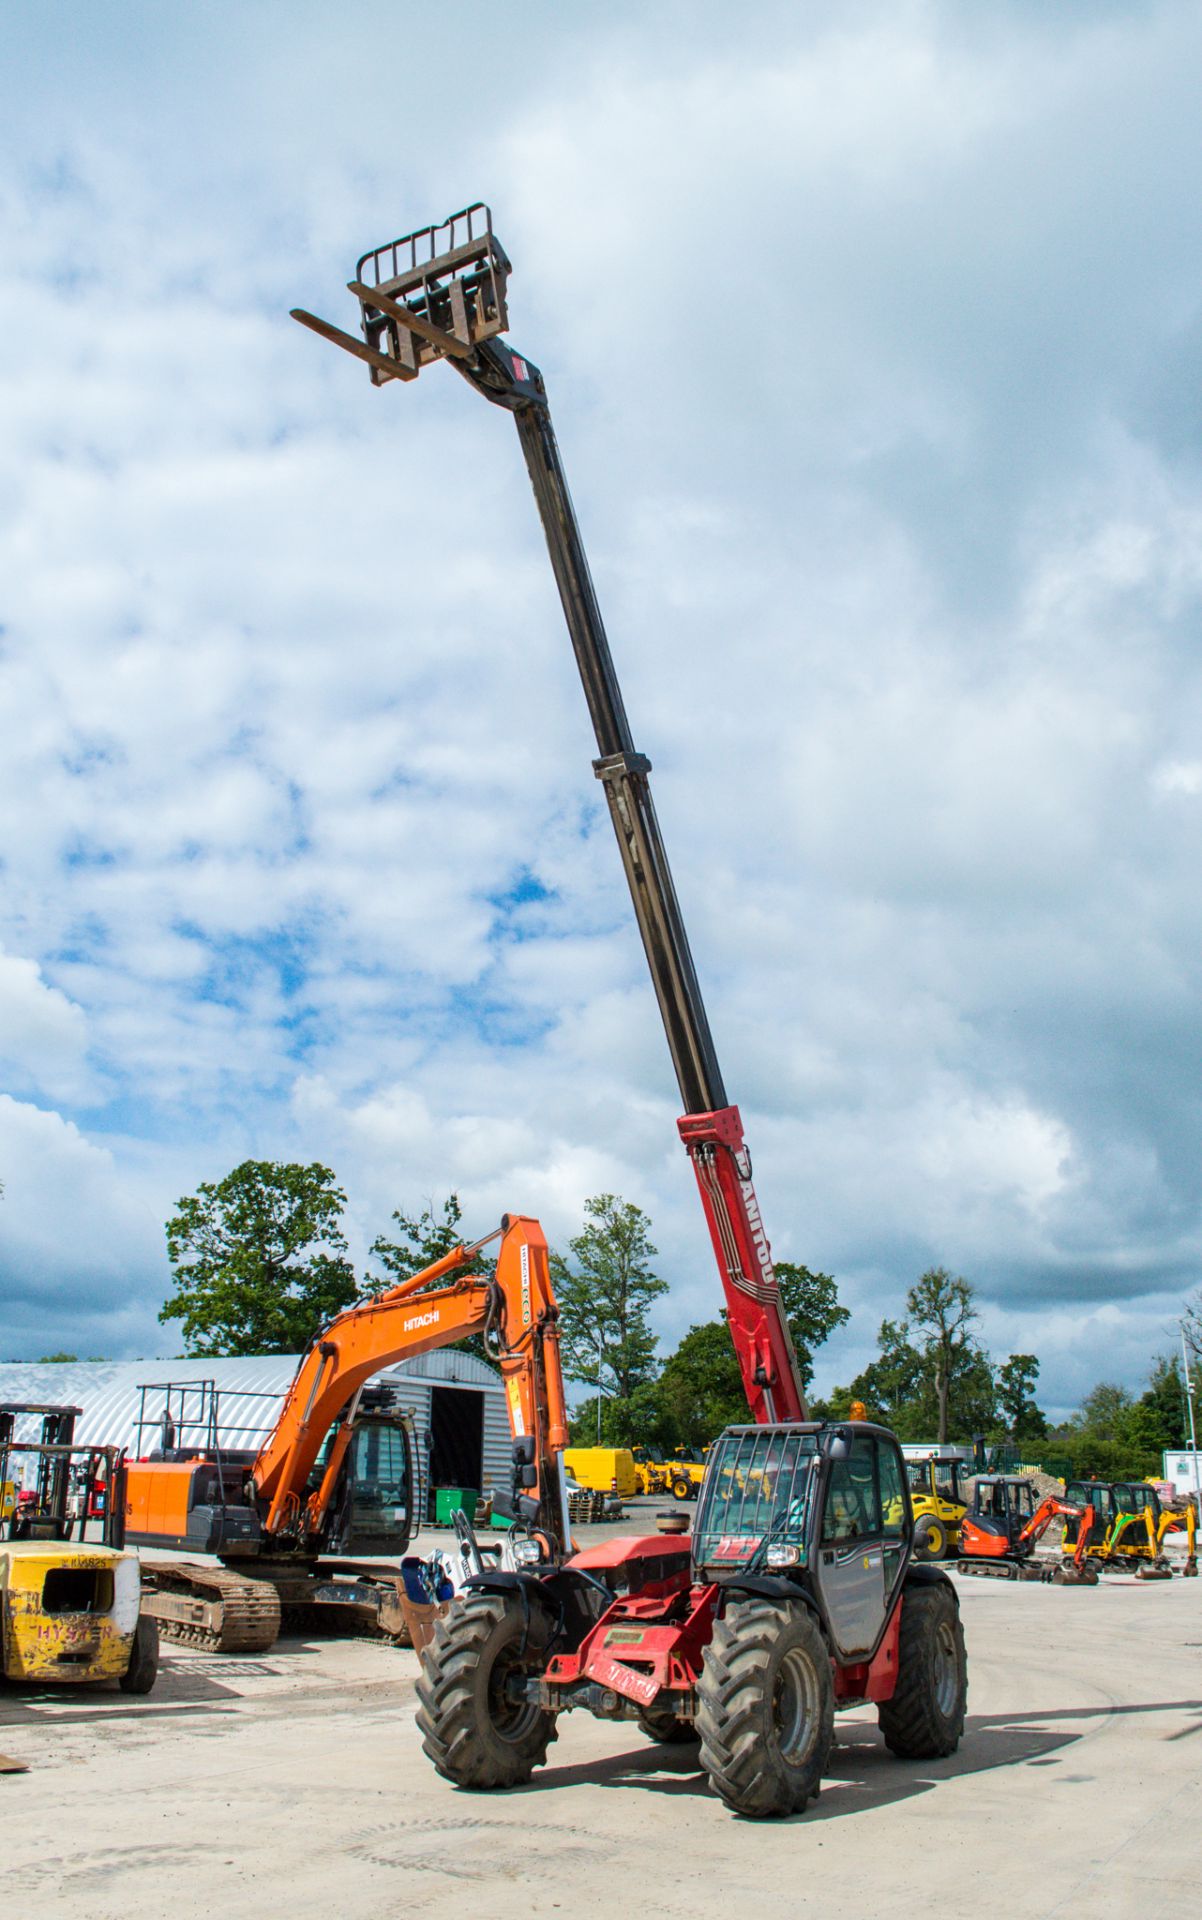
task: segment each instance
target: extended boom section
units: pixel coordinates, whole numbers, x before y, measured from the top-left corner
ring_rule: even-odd
[[[360,304],[361,341],[298,309],[293,317],[368,363],[374,385],[413,378],[430,361],[443,358],[490,402],[513,412],[598,745],[594,771],[602,780],[685,1111],[678,1127],[695,1172],[721,1278],[731,1331],[751,1412],[758,1423],[806,1417],[796,1360],[756,1196],[739,1111],[728,1101],[650,789],[650,762],[634,744],[553,427],[544,381],[537,367],[497,337],[507,329],[506,287],[510,263],[493,235],[488,208],[479,205],[363,256],[349,285]]]

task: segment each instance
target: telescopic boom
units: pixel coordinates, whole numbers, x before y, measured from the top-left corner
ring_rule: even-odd
[[[731,1331],[750,1408],[757,1422],[806,1418],[796,1359],[759,1210],[739,1111],[727,1098],[648,782],[651,764],[634,744],[561,459],[542,375],[499,337],[508,327],[506,292],[510,263],[493,233],[488,208],[477,204],[438,226],[423,229],[362,256],[349,287],[360,303],[361,340],[299,309],[292,316],[367,363],[373,384],[414,379],[426,363],[445,358],[485,399],[512,412],[532,484],[599,749],[593,768],[604,787],[685,1110],[677,1125],[694,1169],[723,1284]]]

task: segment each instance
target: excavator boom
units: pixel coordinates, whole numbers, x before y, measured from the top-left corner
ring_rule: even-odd
[[[602,781],[685,1110],[678,1127],[696,1177],[725,1295],[728,1320],[750,1409],[757,1423],[806,1418],[795,1354],[756,1197],[739,1109],[728,1102],[650,790],[650,763],[634,744],[551,419],[545,384],[537,368],[499,337],[509,326],[505,295],[510,264],[492,231],[489,210],[481,204],[364,255],[349,286],[360,306],[361,341],[298,309],[292,317],[367,362],[374,385],[414,378],[424,365],[442,357],[485,398],[513,414],[544,532],[597,743],[596,776]]]

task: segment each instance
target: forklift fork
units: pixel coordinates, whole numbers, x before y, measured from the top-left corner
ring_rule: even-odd
[[[368,364],[373,385],[416,378],[422,366],[436,359],[467,360],[478,344],[507,330],[506,290],[511,265],[492,230],[490,209],[478,202],[437,225],[420,229],[362,255],[348,288],[360,302],[362,341],[304,310],[292,309],[292,317]]]

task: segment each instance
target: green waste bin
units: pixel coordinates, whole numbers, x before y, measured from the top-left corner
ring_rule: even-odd
[[[437,1525],[450,1527],[451,1523],[454,1511],[461,1509],[469,1521],[473,1521],[480,1496],[479,1491],[459,1488],[436,1488],[435,1493],[435,1521]]]

